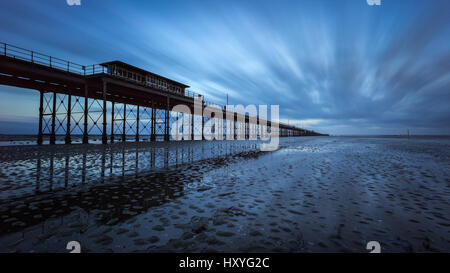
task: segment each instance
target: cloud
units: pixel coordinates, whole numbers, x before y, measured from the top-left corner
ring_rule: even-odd
[[[449,1],[386,1],[379,7],[368,6],[364,1],[258,1],[258,5],[251,1],[192,1],[188,3],[181,1],[151,4],[145,1],[129,1],[111,4],[107,1],[87,2],[75,9],[62,5],[20,0],[3,4],[14,10],[23,10],[28,16],[18,18],[2,9],[0,20],[8,22],[12,31],[0,31],[2,36],[23,42],[21,46],[32,48],[36,45],[47,45],[48,49],[83,63],[119,59],[186,83],[194,90],[221,104],[225,104],[227,93],[232,104],[280,104],[280,119],[301,121],[304,126],[325,132],[342,134],[361,133],[403,132],[406,128],[419,128],[422,133],[448,133],[450,124],[450,89],[450,53],[448,47],[450,32],[450,20],[447,13]]]

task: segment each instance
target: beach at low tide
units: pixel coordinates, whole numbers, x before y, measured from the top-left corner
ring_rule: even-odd
[[[260,152],[258,142],[246,141],[213,141],[138,143],[52,145],[12,145],[0,147],[0,252],[70,252],[65,248],[69,241],[80,241],[82,252],[368,252],[365,245],[370,241],[379,241],[382,252],[450,252],[450,137],[298,137],[280,139],[280,148],[273,152]]]

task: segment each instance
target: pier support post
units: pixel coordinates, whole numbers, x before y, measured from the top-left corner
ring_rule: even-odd
[[[89,143],[88,138],[88,107],[89,109],[88,100],[88,92],[89,92],[87,83],[86,85],[85,83],[85,92],[84,111],[84,121],[83,138],[82,142],[83,144],[87,144]]]
[[[137,105],[137,109],[136,122],[136,142],[139,142],[139,130],[140,114],[140,107],[141,106]]]
[[[202,109],[201,116],[202,120],[201,133],[201,138],[202,140],[206,140],[204,136],[204,127],[205,119],[203,115],[204,110],[205,108],[204,101],[202,101]]]
[[[72,105],[71,100],[71,96],[69,93],[68,98],[67,115],[66,134],[65,139],[65,143],[67,144],[71,144],[71,111]]]
[[[40,90],[40,100],[39,113],[39,117],[38,134],[37,143],[38,145],[42,145],[43,141],[43,134],[42,130],[43,120],[43,110],[44,112],[43,105],[43,101],[44,91]]]
[[[154,101],[152,99],[152,106],[151,123],[151,136],[150,140],[153,141],[155,141],[156,140],[155,131],[156,116],[156,112],[155,105]]]
[[[115,107],[115,103],[116,102],[112,101],[112,105],[111,122],[111,131],[110,142],[113,143],[114,143],[114,120],[115,116],[114,118],[115,112],[114,114]]]
[[[107,111],[106,107],[107,105],[106,97],[107,91],[107,85],[106,81],[103,81],[103,111],[102,116],[103,114],[103,119],[102,140],[102,144],[107,144],[107,131],[106,133],[107,127],[107,119],[106,115]]]
[[[167,102],[165,116],[165,128],[164,139],[165,141],[169,141],[170,139],[169,135],[170,129],[170,118],[169,114],[170,108],[170,99],[168,95],[167,100]]]
[[[55,92],[53,92],[53,100],[51,122],[52,122],[51,125],[50,143],[51,144],[55,144],[56,140],[55,132],[56,112],[56,99],[57,93]]]
[[[249,124],[249,120],[247,119],[250,119],[246,117],[245,120],[245,139],[248,140],[249,138],[249,130],[250,132]]]
[[[238,118],[236,114],[233,114],[233,140],[237,140],[238,138],[239,122],[238,124],[237,118]]]
[[[125,142],[126,140],[126,113],[127,115],[126,110],[126,103],[124,103],[123,119],[122,137],[122,141]]]

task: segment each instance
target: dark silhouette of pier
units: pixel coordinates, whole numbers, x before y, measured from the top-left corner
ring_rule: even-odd
[[[130,134],[135,136],[135,140],[147,139],[154,142],[158,139],[170,140],[170,127],[172,123],[171,109],[176,105],[182,104],[188,106],[194,114],[194,100],[201,95],[186,89],[188,86],[145,70],[117,61],[86,66],[8,44],[0,42],[0,84],[35,90],[40,92],[38,144],[42,144],[44,137],[49,137],[49,144],[55,144],[56,135],[65,134],[65,143],[70,144],[72,135],[83,135],[83,143],[89,143],[89,135],[101,135],[102,143],[114,142],[118,138],[125,141]],[[280,137],[297,136],[317,136],[322,134],[282,123],[278,123]],[[251,128],[252,118],[247,114],[242,118],[243,114],[234,112],[233,116],[235,125],[241,121],[245,134],[245,139],[249,139]],[[195,115],[192,114],[191,131],[194,140]],[[201,129],[203,133],[205,118],[202,113]],[[212,103],[203,100],[203,108]],[[272,128],[274,124],[267,120],[267,127]],[[227,112],[225,107],[222,107],[223,113]],[[263,120],[257,116],[258,121]]]
[[[23,178],[30,182],[23,185],[19,194],[9,189],[1,191],[0,207],[5,215],[12,211],[17,210],[11,217],[17,217],[24,225],[16,225],[12,222],[0,221],[0,235],[20,231],[25,227],[40,224],[45,225],[45,221],[63,218],[74,210],[73,207],[80,206],[84,211],[91,212],[97,210],[108,211],[101,220],[104,224],[113,219],[122,222],[136,214],[145,212],[151,207],[157,206],[184,195],[186,184],[201,181],[204,171],[224,165],[240,158],[255,158],[262,154],[254,142],[248,140],[237,142],[233,141],[207,142],[192,141],[169,143],[163,142],[116,143],[111,145],[81,146],[70,146],[62,150],[43,146],[21,146],[18,153],[15,147],[2,147],[2,152],[12,154],[11,163],[27,158],[27,154],[33,154],[35,158],[27,163],[32,172],[25,174]],[[30,213],[38,208],[40,212],[38,218],[29,217]],[[30,206],[21,206],[17,209],[18,203],[26,202]],[[0,177],[0,181],[5,182],[5,178]],[[115,206],[108,207],[111,203]],[[201,168],[201,172],[195,171]]]

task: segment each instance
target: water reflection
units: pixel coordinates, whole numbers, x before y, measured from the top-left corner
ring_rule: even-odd
[[[23,147],[11,154],[11,159],[6,161],[4,156],[0,164],[0,235],[22,230],[27,227],[59,219],[62,223],[65,216],[75,211],[83,211],[88,219],[91,212],[95,211],[95,219],[100,224],[116,224],[156,206],[183,195],[187,183],[202,183],[202,174],[218,165],[223,164],[227,156],[259,151],[259,144],[250,141],[218,142],[143,143],[119,143],[111,145],[62,145],[27,148]],[[12,153],[14,147],[4,147],[5,152]],[[33,149],[22,153],[20,149]],[[33,155],[32,159],[27,159],[29,153]]]

